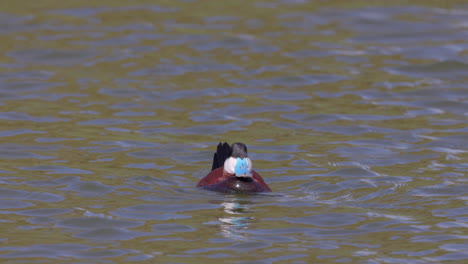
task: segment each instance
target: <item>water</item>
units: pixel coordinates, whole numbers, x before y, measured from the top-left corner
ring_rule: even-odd
[[[0,229],[0,263],[340,263],[464,263],[468,261],[467,169],[468,165],[468,6],[462,1],[412,1],[411,5],[387,6],[377,1],[368,2],[248,1],[174,1],[154,3],[121,1],[73,2],[49,0],[25,4],[21,1],[0,3]],[[225,195],[193,188],[211,167],[212,155],[219,141],[246,142],[255,168],[275,192],[249,196]]]

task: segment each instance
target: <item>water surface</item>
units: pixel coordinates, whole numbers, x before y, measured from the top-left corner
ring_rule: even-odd
[[[413,1],[411,5],[333,1],[182,1],[129,3],[125,1],[69,2],[48,0],[35,3],[0,3],[0,209],[1,235],[0,258],[2,263],[275,263],[464,263],[468,261],[468,209],[467,205],[468,135],[468,6],[461,1]],[[214,149],[220,141],[247,143],[255,168],[275,192],[249,196],[226,195],[195,189],[196,182],[210,171]]]

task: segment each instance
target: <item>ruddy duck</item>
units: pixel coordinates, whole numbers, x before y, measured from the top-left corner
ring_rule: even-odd
[[[198,182],[197,187],[203,187],[204,189],[221,192],[247,193],[252,192],[271,192],[271,190],[260,175],[252,169],[252,163],[248,156],[247,148],[245,144],[241,143],[235,143],[230,146],[225,142],[224,144],[220,143],[217,147],[217,151],[214,155],[212,168],[211,172]]]

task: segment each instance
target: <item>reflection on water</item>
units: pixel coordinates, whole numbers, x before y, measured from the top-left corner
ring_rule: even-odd
[[[225,195],[225,201],[221,203],[223,207],[226,214],[224,217],[219,217],[221,232],[226,238],[230,238],[236,240],[241,240],[248,241],[248,238],[243,236],[242,230],[248,229],[251,222],[254,221],[254,217],[247,215],[251,214],[249,211],[249,200],[242,200],[238,199],[234,196]]]
[[[0,184],[1,262],[122,263],[147,260],[159,263],[406,263],[467,263],[467,165],[468,141],[467,130],[468,9],[464,1],[411,1],[411,5],[376,2],[267,0],[263,1],[167,1],[157,5],[122,1],[70,2],[47,0],[35,3],[0,1]],[[195,183],[209,172],[214,150],[219,141],[246,142],[255,167],[274,191],[268,194],[245,196],[226,195],[195,189]]]

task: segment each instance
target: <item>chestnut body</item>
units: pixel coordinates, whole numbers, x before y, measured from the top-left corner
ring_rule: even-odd
[[[223,166],[210,172],[210,173],[198,182],[197,187],[202,187],[208,190],[216,191],[221,192],[272,192],[268,185],[264,182],[263,178],[256,172],[252,171],[252,178],[240,177],[236,177],[234,174],[230,175],[225,172]]]

